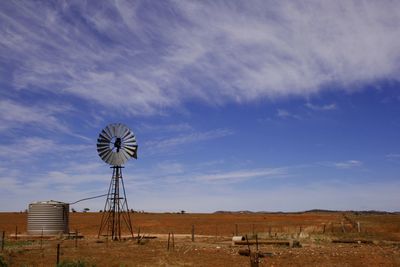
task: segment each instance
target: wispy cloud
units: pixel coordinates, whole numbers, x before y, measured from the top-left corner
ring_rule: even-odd
[[[156,165],[155,169],[158,175],[163,175],[180,174],[184,173],[184,169],[185,169],[184,165],[180,163],[172,161],[163,161],[165,162],[161,162]]]
[[[190,143],[204,141],[219,138],[225,137],[233,134],[233,131],[228,129],[218,129],[205,132],[193,132],[175,137],[165,139],[161,139],[152,141],[147,141],[144,145],[150,150],[162,150],[173,147]]]
[[[301,119],[300,115],[294,114],[285,109],[277,109],[276,117],[277,115],[277,117],[285,119],[290,118],[297,119]]]
[[[1,1],[0,25],[2,64],[8,64],[13,75],[6,82],[15,89],[45,90],[53,94],[72,95],[120,112],[145,115],[163,112],[167,108],[174,108],[191,99],[199,99],[212,104],[253,101],[262,98],[278,98],[292,95],[309,96],[319,92],[331,84],[338,84],[349,92],[356,90],[363,84],[382,79],[399,80],[400,26],[399,1],[364,2],[352,1],[319,2],[315,1],[304,3],[293,1],[255,1],[250,5],[222,2],[131,2],[127,1],[103,2],[101,6],[89,1],[68,2],[58,5],[52,5],[47,2],[25,2]]]
[[[0,131],[7,130],[13,128],[21,128],[27,125],[31,125],[43,127],[57,131],[67,132],[70,130],[56,118],[56,114],[64,113],[70,110],[70,107],[62,106],[49,105],[47,104],[43,106],[35,106],[23,105],[23,104],[8,100],[0,100]]]
[[[386,157],[386,158],[391,159],[400,159],[400,154],[398,153],[389,153],[391,154],[387,154]]]
[[[333,163],[333,164],[336,168],[343,169],[347,169],[356,168],[361,166],[364,164],[361,161],[357,160],[347,160],[349,161],[339,162]]]
[[[283,168],[272,168],[268,169],[243,170],[241,170],[224,172],[220,172],[209,174],[202,175],[195,177],[195,180],[205,182],[219,182],[219,181],[231,183],[234,182],[238,182],[254,178],[276,178],[281,177],[287,174],[287,170]]]
[[[40,155],[64,155],[67,153],[73,154],[79,152],[86,151],[93,148],[89,145],[73,144],[65,144],[59,143],[51,139],[46,138],[32,137],[27,138],[19,138],[19,139],[9,143],[0,145],[0,157],[4,160],[17,159],[21,162],[29,161],[33,161],[38,159]]]
[[[333,110],[337,109],[337,105],[334,103],[323,105],[316,105],[309,102],[304,105],[310,109],[317,111],[324,111]]]
[[[390,153],[385,156],[385,157],[387,161],[396,162],[400,162],[400,153]]]
[[[166,133],[173,132],[185,132],[194,130],[192,126],[188,123],[177,123],[175,124],[166,124],[162,125],[158,124],[159,125],[151,124],[142,124],[137,127],[142,131],[147,132],[163,133],[168,132]]]

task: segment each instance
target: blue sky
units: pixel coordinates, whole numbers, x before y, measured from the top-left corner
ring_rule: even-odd
[[[110,123],[120,122],[129,126],[136,134],[139,147],[138,159],[127,162],[123,173],[130,207],[137,210],[207,212],[218,210],[237,210],[298,211],[311,209],[400,210],[400,141],[400,3],[395,1],[249,1],[0,1],[0,211],[24,210],[29,202],[52,199],[69,202],[106,192],[112,171],[97,155],[96,140],[101,129]],[[95,211],[104,208],[104,198],[75,204],[77,210],[87,207]]]

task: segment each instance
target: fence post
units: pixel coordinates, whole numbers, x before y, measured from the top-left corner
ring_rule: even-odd
[[[256,250],[258,253],[259,248],[258,239],[258,234],[255,235],[256,241]]]
[[[75,233],[75,248],[79,247],[78,246],[78,231],[76,228]]]
[[[170,243],[170,234],[171,234],[169,231],[168,236],[167,247],[167,251],[169,251]]]
[[[341,223],[342,227],[342,232],[345,233],[346,232],[343,220]]]
[[[5,231],[2,231],[2,237],[1,250],[3,251],[4,250],[5,242]]]
[[[174,238],[174,234],[172,231],[172,250],[176,249],[175,248]]]
[[[18,227],[16,224],[15,229],[15,240],[19,239],[18,238]]]
[[[192,242],[196,241],[195,240],[195,236],[194,238],[195,232],[195,227],[193,223],[191,232]]]
[[[323,232],[322,232],[324,235],[326,228],[326,224],[323,224]]]
[[[358,233],[362,232],[361,231],[361,227],[360,222],[357,222]]]
[[[40,241],[40,248],[42,248],[43,242],[43,227],[42,227]]]
[[[58,242],[57,247],[57,253],[56,264],[58,265],[59,264],[60,256],[60,245]]]

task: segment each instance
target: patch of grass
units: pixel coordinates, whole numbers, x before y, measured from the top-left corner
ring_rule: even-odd
[[[22,240],[18,241],[11,241],[5,242],[5,248],[9,247],[7,248],[19,247],[32,245],[35,242],[33,241],[25,240]]]
[[[75,261],[65,260],[63,261],[56,266],[59,267],[95,267],[95,265],[94,264],[90,264],[84,261],[79,260]]]
[[[0,257],[0,267],[7,267],[7,265],[3,257],[1,255]]]

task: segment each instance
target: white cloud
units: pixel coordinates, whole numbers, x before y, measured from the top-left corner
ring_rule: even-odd
[[[395,163],[400,162],[400,154],[398,153],[390,153],[386,155],[386,160],[389,161],[390,161]]]
[[[334,166],[340,169],[347,169],[359,167],[363,165],[364,164],[360,161],[356,160],[347,160],[349,161],[339,162],[334,163]]]
[[[310,1],[306,3],[294,1],[255,1],[250,5],[238,2],[152,2],[150,6],[139,2],[131,3],[126,1],[104,2],[101,7],[91,2],[67,2],[57,6],[42,3],[5,1],[1,3],[0,26],[2,63],[10,66],[12,77],[8,82],[16,89],[47,90],[57,94],[73,95],[121,112],[144,115],[164,112],[165,108],[178,108],[183,102],[198,99],[214,104],[253,101],[262,98],[276,98],[294,95],[307,97],[322,91],[331,84],[350,92],[357,90],[363,85],[379,80],[399,80],[400,36],[400,3],[396,1],[338,1],[330,2]]]
[[[232,130],[226,129],[218,129],[205,132],[193,132],[175,137],[157,140],[151,141],[147,141],[144,145],[149,151],[158,150],[163,150],[169,148],[178,146],[190,143],[203,141],[208,140],[225,137],[233,134]]]
[[[92,149],[92,146],[88,145],[68,144],[62,144],[55,141],[51,139],[46,138],[34,137],[30,137],[26,138],[19,138],[19,139],[9,143],[0,145],[0,158],[3,158],[3,160],[14,159],[18,159],[18,161],[23,162],[27,160],[36,160],[42,158],[41,155],[47,154],[56,155],[68,153],[72,153],[72,154]]]
[[[285,118],[291,116],[291,115],[287,110],[279,109],[277,111],[277,116],[280,117]]]
[[[219,172],[215,173],[196,176],[194,179],[198,181],[205,182],[216,182],[221,181],[226,183],[239,182],[250,179],[255,178],[276,178],[281,177],[287,175],[287,171],[283,168],[272,168],[268,169],[244,170],[223,172]]]
[[[309,102],[305,104],[305,106],[313,110],[318,111],[324,111],[333,110],[337,109],[337,107],[335,103],[328,104],[324,105],[316,105]]]
[[[57,119],[56,114],[65,112],[71,109],[65,106],[55,106],[49,105],[37,106],[23,105],[23,104],[8,100],[0,100],[0,131],[7,130],[13,128],[20,128],[26,125],[31,125],[44,127],[47,129],[51,129],[56,131],[69,132],[68,128]]]
[[[283,109],[277,109],[277,113],[276,115],[277,117],[285,119],[290,118],[296,119],[300,119],[302,118],[298,115],[292,113],[287,110]]]
[[[188,123],[178,123],[174,124],[164,124],[166,125],[160,124],[156,125],[148,124],[142,124],[138,126],[139,129],[144,132],[162,133],[177,132],[185,132],[194,130],[192,126]]]
[[[157,174],[155,175],[163,175],[180,174],[184,173],[184,165],[180,163],[171,161],[163,161],[165,162],[161,162],[156,165],[156,170]]]
[[[400,158],[400,154],[396,153],[389,153],[391,154],[387,154],[386,157],[386,158],[391,159],[395,159]]]

